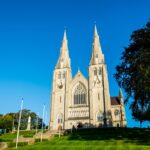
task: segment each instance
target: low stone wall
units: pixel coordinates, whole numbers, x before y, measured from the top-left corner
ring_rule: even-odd
[[[30,145],[31,145],[35,143],[36,139],[41,139],[41,132],[40,132],[36,134],[32,137],[24,137],[20,136],[18,140],[18,143],[27,142],[29,146]],[[48,132],[42,133],[42,138],[44,142],[45,138],[46,140],[50,140],[54,135],[54,133],[59,134],[55,132],[51,133],[49,130]],[[8,146],[7,142],[0,142],[0,150],[4,150],[8,148]],[[16,139],[15,139],[11,142],[16,143]]]
[[[31,138],[19,137],[18,142],[28,142],[29,146],[30,145],[34,144],[35,140],[34,138]],[[14,139],[13,142],[16,142],[16,139]]]
[[[7,142],[0,142],[0,150],[5,150],[7,147]]]

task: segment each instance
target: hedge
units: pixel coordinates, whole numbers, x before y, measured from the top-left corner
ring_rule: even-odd
[[[16,142],[9,142],[8,145],[8,147],[15,147],[16,146]],[[18,142],[18,146],[24,146],[28,145],[28,142]]]
[[[35,142],[41,142],[41,138],[37,138],[36,140],[35,138]],[[48,141],[48,139],[44,139],[46,138],[42,139],[42,141]]]

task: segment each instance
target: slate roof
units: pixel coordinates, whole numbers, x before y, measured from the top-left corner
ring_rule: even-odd
[[[114,97],[111,97],[111,105],[120,105],[120,98],[116,96],[112,96]]]

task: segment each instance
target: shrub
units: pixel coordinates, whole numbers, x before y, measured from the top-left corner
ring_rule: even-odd
[[[42,139],[39,138],[35,139],[35,142],[40,142],[41,140]]]
[[[42,139],[42,141],[48,141],[48,139]]]
[[[16,143],[14,142],[9,142],[8,145],[8,147],[15,147],[16,145]]]
[[[20,134],[21,135],[24,137],[33,137],[33,135],[37,132],[35,131],[21,131]]]
[[[18,146],[24,146],[28,145],[28,142],[20,142],[19,141]]]
[[[9,138],[0,138],[0,142],[9,142],[13,140]]]
[[[28,134],[21,135],[24,137],[33,137],[34,134],[32,134],[28,133]]]
[[[15,147],[16,146],[16,142],[9,142],[8,145],[8,147]],[[18,146],[24,146],[28,145],[28,142],[20,142],[19,141]]]
[[[41,142],[41,138],[37,138],[36,140],[35,138],[35,142]],[[48,139],[44,139],[46,138],[42,139],[43,143],[45,141],[48,141]]]

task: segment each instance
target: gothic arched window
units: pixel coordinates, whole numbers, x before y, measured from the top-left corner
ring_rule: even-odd
[[[86,90],[84,86],[80,83],[76,86],[76,87],[74,91],[74,103],[75,105],[82,104],[86,104]]]
[[[118,116],[120,112],[119,111],[117,108],[114,112],[114,115],[117,116]]]
[[[61,79],[61,73],[58,74],[58,79]]]
[[[103,120],[103,113],[99,113],[101,112],[97,113],[97,120],[98,122],[102,122]]]
[[[97,74],[97,70],[95,68],[94,72],[94,76],[98,75]]]
[[[63,123],[63,119],[62,114],[59,114],[57,118],[57,120],[59,124],[62,123]]]

